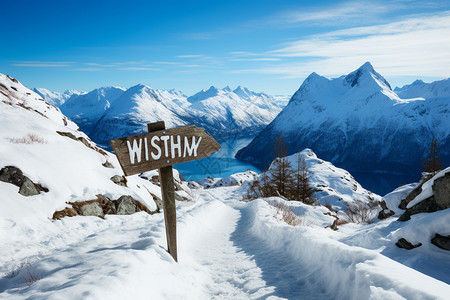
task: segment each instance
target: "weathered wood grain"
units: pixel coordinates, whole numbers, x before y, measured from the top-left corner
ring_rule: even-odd
[[[180,163],[200,159],[209,156],[220,149],[220,145],[202,128],[191,125],[189,126],[180,127],[169,129],[159,130],[143,134],[136,135],[115,139],[110,141],[111,145],[119,160],[120,165],[127,176]],[[163,136],[171,136],[177,145],[177,137],[180,136],[180,141],[181,157],[178,149],[173,149],[174,157],[172,157],[171,140],[168,141],[168,152],[165,151],[165,144],[160,138]],[[195,141],[201,140],[197,150],[197,155],[188,155],[184,156],[185,152],[185,142],[187,137],[188,144],[192,147],[193,137],[195,137]],[[127,142],[129,142],[131,147],[136,143],[136,145],[141,145],[140,155],[141,159],[138,163],[136,154],[134,164],[131,160],[129,148]],[[157,154],[157,149],[152,147],[151,140],[155,135],[160,139],[154,142],[161,148],[162,154],[160,158],[156,160],[152,158],[151,153]],[[147,144],[148,161],[146,158],[146,152],[145,147]],[[152,125],[152,128],[159,128],[155,125]]]
[[[159,169],[159,176],[161,187],[162,198],[165,224],[167,245],[168,251],[174,259],[176,261],[178,261],[177,256],[177,243],[176,220],[175,192],[174,187],[173,173],[172,166],[167,166]],[[165,128],[165,124],[162,120],[161,122],[153,123],[148,124],[148,131],[151,132],[161,130]]]

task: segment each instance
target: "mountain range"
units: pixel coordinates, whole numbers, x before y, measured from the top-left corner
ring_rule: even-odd
[[[42,88],[33,90],[43,97],[46,101],[59,107],[63,113],[77,123],[82,131],[86,132],[96,142],[108,148],[110,139],[145,132],[148,123],[164,120],[167,127],[182,126],[188,124],[193,124],[203,127],[217,139],[223,140],[232,136],[235,137],[254,136],[275,118],[287,101],[288,97],[278,96],[270,96],[264,93],[257,93],[240,86],[233,90],[228,87],[221,89],[211,86],[208,90],[203,90],[190,97],[185,96],[182,92],[175,90],[157,90],[143,84],[139,84],[128,89],[117,87],[104,87],[96,89],[88,93],[84,92],[67,91],[61,94],[49,91]]]
[[[419,171],[432,139],[437,139],[440,147],[440,153],[443,165],[450,164],[450,79],[427,83],[417,81],[412,84],[394,90],[383,76],[376,72],[371,64],[367,62],[355,71],[337,78],[329,79],[314,73],[308,76],[283,110],[269,125],[257,135],[249,145],[238,152],[236,158],[248,162],[265,169],[274,157],[273,149],[277,138],[280,134],[288,148],[288,154],[296,153],[299,149],[310,148],[319,156],[353,172],[361,171],[404,172]]]

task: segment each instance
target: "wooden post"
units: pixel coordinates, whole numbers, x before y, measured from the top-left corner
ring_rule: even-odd
[[[165,167],[159,168],[159,175],[162,198],[164,214],[166,233],[167,244],[169,253],[174,259],[177,263],[177,248],[176,225],[176,217],[175,194],[174,186],[173,173],[172,166],[167,166]],[[148,131],[150,132],[157,131],[165,129],[165,124],[163,120],[159,122],[153,123],[148,124]]]

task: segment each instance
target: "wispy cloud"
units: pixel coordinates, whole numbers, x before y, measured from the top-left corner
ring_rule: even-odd
[[[154,65],[149,64],[144,62],[120,62],[108,63],[86,62],[62,62],[40,61],[18,61],[11,63],[12,66],[23,67],[36,67],[45,68],[49,67],[56,68],[68,68],[75,71],[94,72],[111,71],[115,70],[128,71],[162,71],[158,68],[154,68]]]
[[[338,75],[351,70],[366,61],[371,61],[377,69],[388,76],[418,75],[425,76],[439,76],[448,77],[450,73],[450,11],[433,16],[414,16],[406,20],[374,26],[358,27],[342,30],[329,32],[324,34],[313,36],[287,44],[280,48],[266,53],[272,57],[282,57],[291,61],[258,68],[243,70],[237,70],[234,72],[273,74],[277,74],[288,77],[303,77],[309,73],[315,71],[325,75]]]
[[[166,61],[157,61],[153,62],[154,64],[165,65],[177,65],[181,64],[180,62]]]
[[[249,62],[253,61],[257,62],[258,61],[280,61],[281,59],[282,58],[267,57],[263,57],[261,58],[233,58],[229,60],[232,61],[249,61]]]
[[[383,19],[386,15],[399,11],[407,11],[412,9],[425,8],[435,8],[439,6],[439,2],[433,1],[419,1],[415,0],[397,1],[389,1],[377,2],[365,0],[349,1],[332,5],[325,9],[323,6],[314,7],[298,10],[291,10],[280,13],[270,18],[268,23],[273,25],[276,24],[282,25],[283,24],[293,25],[297,24],[303,26],[317,26],[326,25],[335,26],[338,24],[354,25],[359,24],[368,24],[375,21],[378,22]]]
[[[56,68],[69,67],[74,63],[72,62],[64,62],[46,61],[18,61],[11,63],[12,66],[23,67],[47,67]]]
[[[179,55],[175,57],[179,58],[200,58],[204,56],[205,55]]]
[[[160,71],[162,70],[157,68],[141,67],[118,67],[114,69],[120,70],[131,71]]]

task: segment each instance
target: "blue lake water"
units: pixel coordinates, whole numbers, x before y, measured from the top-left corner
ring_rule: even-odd
[[[241,138],[237,139],[230,139],[219,142],[223,148],[209,157],[202,159],[176,165],[175,168],[179,170],[184,179],[188,181],[191,180],[197,181],[203,178],[209,177],[218,178],[222,178],[238,172],[243,172],[249,169],[258,173],[262,172],[259,169],[248,163],[240,161],[234,158],[237,151],[250,143],[253,138]],[[409,175],[401,174],[350,172],[355,178],[364,188],[382,196],[392,191],[400,185],[408,183],[417,182],[420,178],[420,174],[413,174]]]
[[[248,163],[243,162],[236,159],[234,157],[238,150],[246,146],[251,142],[252,138],[241,138],[237,139],[232,138],[219,142],[222,148],[217,152],[206,158],[201,159],[176,165],[175,167],[186,181],[192,180],[197,181],[203,178],[209,177],[218,178],[222,178],[238,172],[243,172],[248,169],[260,173],[259,169]]]

